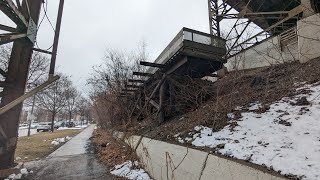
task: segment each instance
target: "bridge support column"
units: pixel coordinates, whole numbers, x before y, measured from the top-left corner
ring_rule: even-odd
[[[32,49],[34,45],[30,42],[24,39],[19,39],[14,42],[8,68],[8,74],[5,81],[8,85],[4,87],[3,92],[3,97],[1,101],[1,108],[23,95],[25,91],[29,68],[31,60],[33,50]],[[0,116],[0,136],[0,157],[0,169],[5,169],[10,167],[14,165],[14,155],[16,147],[20,114],[22,109],[22,103],[21,103],[5,113]],[[28,1],[24,0],[22,3],[22,7],[21,10],[26,19],[29,19],[29,7],[31,17],[37,25],[38,21],[43,0],[34,0]]]

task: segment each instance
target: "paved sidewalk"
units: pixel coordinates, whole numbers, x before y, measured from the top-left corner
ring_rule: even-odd
[[[89,142],[89,138],[91,137],[95,127],[95,125],[90,125],[89,127],[84,130],[79,134],[73,138],[64,145],[48,156],[48,158],[63,156],[76,155],[84,154],[86,153],[87,145]]]
[[[64,145],[50,155],[46,159],[39,161],[26,164],[25,167],[34,171],[34,174],[27,177],[27,180],[90,180],[92,179],[97,180],[111,180],[114,178],[107,172],[107,168],[99,163],[94,154],[92,154],[88,148],[89,139],[92,135],[95,125],[91,125]]]

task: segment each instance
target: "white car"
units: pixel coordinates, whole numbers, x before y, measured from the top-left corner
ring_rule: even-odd
[[[31,125],[31,129],[36,129],[39,124],[37,123],[32,123]]]
[[[20,124],[19,127],[19,129],[28,129],[28,124]]]
[[[42,122],[38,124],[37,128],[37,132],[44,131],[42,132],[47,132],[51,130],[51,124],[53,123],[49,122]]]

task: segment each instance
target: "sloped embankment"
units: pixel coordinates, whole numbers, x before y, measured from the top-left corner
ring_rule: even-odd
[[[301,179],[320,179],[320,165],[320,135],[319,131],[320,125],[320,60],[316,59],[305,64],[296,62],[252,70],[233,72],[217,82],[212,84],[212,88],[216,96],[200,106],[181,116],[173,118],[160,126],[147,122],[138,124],[131,129],[132,133],[143,135],[155,139],[177,143],[209,150],[225,156],[243,160],[274,170],[286,176]]]
[[[243,110],[241,106],[236,109],[241,115],[241,117],[236,118],[233,112],[228,114],[230,125],[219,131],[215,131],[208,127],[198,126],[188,133],[176,135],[178,141],[182,143],[187,143],[197,147],[208,147],[217,153],[225,156],[243,160],[256,164],[261,165],[269,169],[274,170],[283,175],[300,179],[316,180],[320,178],[320,118],[320,82],[297,88],[297,92],[309,92],[307,93],[302,93],[293,97],[285,97],[280,100],[268,105],[267,111],[261,112],[262,105],[260,103],[252,104],[248,110]]]
[[[296,62],[251,70],[233,72],[229,74],[215,83],[212,83],[212,87],[210,87],[216,95],[200,106],[190,110],[186,114],[166,120],[166,122],[160,126],[157,125],[156,120],[150,123],[150,121],[146,121],[136,124],[130,128],[129,133],[142,135],[160,140],[170,141],[175,140],[174,136],[178,133],[188,132],[196,126],[201,125],[212,128],[217,131],[223,128],[230,123],[227,113],[235,112],[235,116],[239,117],[240,115],[236,108],[241,107],[245,110],[249,108],[252,103],[260,102],[263,106],[260,111],[265,111],[268,107],[264,105],[280,100],[284,97],[292,97],[298,94],[305,93],[303,89],[300,91],[296,91],[297,88],[301,87],[305,84],[312,84],[320,81],[320,60],[314,60],[304,64]]]

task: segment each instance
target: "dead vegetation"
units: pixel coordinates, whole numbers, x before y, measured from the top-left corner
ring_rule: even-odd
[[[99,129],[97,129],[94,133],[91,139],[92,143],[99,158],[109,169],[113,168],[116,165],[122,164],[124,162],[128,160],[134,161],[137,160],[137,157],[132,149],[125,143],[121,141],[119,141],[112,137],[112,136],[109,132]]]
[[[214,83],[200,79],[193,79],[189,77],[172,75],[166,78],[166,97],[163,103],[165,120],[163,123],[159,124],[159,110],[155,104],[160,104],[159,96],[154,96],[152,104],[148,102],[148,98],[160,81],[159,79],[149,82],[148,87],[144,86],[139,92],[129,97],[120,97],[123,86],[129,78],[127,70],[133,68],[125,66],[125,61],[121,61],[121,56],[109,56],[114,61],[110,67],[110,64],[105,72],[117,72],[112,78],[108,77],[105,81],[103,73],[97,73],[102,77],[99,82],[106,85],[100,86],[94,86],[96,89],[96,93],[93,99],[96,112],[96,118],[100,126],[104,129],[110,128],[130,134],[137,134],[160,140],[172,141],[175,134],[187,132],[197,125],[202,125],[213,128],[216,132],[229,124],[230,117],[228,117],[228,113],[233,113],[238,119],[243,111],[247,111],[250,104],[258,102],[263,106],[257,110],[260,113],[266,112],[269,108],[269,104],[284,97],[288,97],[303,93],[310,93],[304,90],[295,91],[297,88],[306,84],[312,84],[320,81],[320,60],[316,59],[304,64],[297,62],[293,62],[255,69],[240,71],[234,71],[228,74]],[[300,103],[307,103],[302,99]],[[238,126],[233,123],[232,127]],[[239,110],[237,107],[243,107]]]
[[[296,91],[297,88],[307,84],[312,84],[320,81],[320,61],[317,59],[301,65],[299,62],[295,62],[251,70],[239,71],[233,72],[229,74],[215,83],[210,83],[210,85],[201,88],[207,91],[206,97],[209,97],[206,102],[201,103],[193,108],[189,108],[186,113],[166,120],[165,123],[159,126],[155,119],[149,118],[143,121],[135,123],[130,128],[124,129],[118,126],[118,130],[125,131],[131,134],[138,134],[161,140],[169,141],[174,139],[174,135],[178,133],[188,132],[194,127],[198,125],[203,125],[212,128],[217,131],[224,127],[228,124],[228,119],[227,114],[231,112],[239,116],[241,111],[236,108],[241,107],[246,111],[250,103],[259,102],[264,106],[257,111],[262,113],[268,110],[268,105],[273,102],[281,99],[284,97],[290,97],[301,93],[302,90]],[[306,103],[302,98],[301,103]]]

